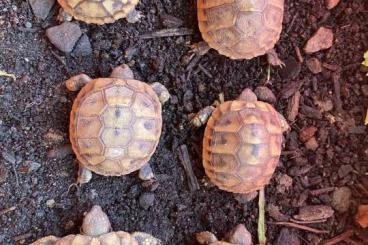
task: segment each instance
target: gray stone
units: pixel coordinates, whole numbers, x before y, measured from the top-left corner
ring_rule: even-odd
[[[334,209],[341,213],[343,213],[349,210],[352,193],[350,189],[347,187],[342,187],[335,190],[332,195],[332,202],[331,204]]]
[[[92,47],[89,39],[87,35],[85,34],[83,34],[76,45],[73,51],[73,55],[78,56],[88,56],[92,54]]]
[[[40,18],[44,20],[46,19],[51,9],[55,3],[55,0],[31,0],[29,1],[33,11],[34,15],[38,18]]]
[[[80,27],[77,24],[69,22],[65,22],[60,25],[49,28],[46,30],[46,34],[50,41],[55,47],[64,52],[67,53],[71,52],[82,34]]]
[[[147,209],[151,206],[153,205],[155,199],[155,195],[152,193],[144,193],[140,196],[139,200],[139,203],[142,208]]]

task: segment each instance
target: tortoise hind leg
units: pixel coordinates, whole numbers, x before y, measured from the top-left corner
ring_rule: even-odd
[[[139,168],[139,178],[142,180],[150,180],[154,178],[154,174],[152,170],[152,169],[148,163],[146,164],[142,167],[141,168],[140,170]]]
[[[161,103],[162,104],[163,104],[169,100],[171,96],[167,88],[162,84],[158,82],[153,82],[155,83],[151,84],[152,89],[154,90],[157,96],[158,96]]]
[[[126,79],[134,79],[134,75],[133,72],[129,66],[125,64],[122,64],[122,65],[115,67],[112,72],[110,76],[111,78]]]
[[[138,12],[135,8],[131,10],[126,17],[127,22],[131,23],[135,23],[140,21],[140,20],[143,16],[143,15],[139,10]]]
[[[88,76],[89,75],[84,74],[80,74],[75,76],[74,76],[69,79],[65,81],[65,84],[68,90],[73,91],[78,91],[82,88],[93,79]]]
[[[285,64],[278,56],[278,55],[274,49],[269,50],[266,54],[267,54],[267,60],[270,65],[275,66],[284,67],[285,65]]]
[[[199,55],[202,56],[208,53],[211,48],[205,41],[201,41],[201,42],[196,43],[192,45],[191,46],[191,52]]]

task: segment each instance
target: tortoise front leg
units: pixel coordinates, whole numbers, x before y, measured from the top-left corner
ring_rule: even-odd
[[[82,88],[93,79],[88,76],[89,75],[84,74],[80,74],[75,76],[74,76],[69,79],[65,81],[65,84],[68,90],[73,91],[78,91]]]
[[[202,109],[191,119],[191,123],[194,127],[198,127],[198,128],[206,124],[209,118],[212,114],[215,109],[215,107],[213,106],[208,106]]]
[[[78,172],[77,183],[79,186],[88,183],[92,178],[92,172],[88,169],[84,167],[80,164],[79,163],[79,168]]]

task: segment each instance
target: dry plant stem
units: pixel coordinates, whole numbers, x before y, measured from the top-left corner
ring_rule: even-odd
[[[265,199],[264,186],[263,188],[259,190],[259,200],[258,204],[259,208],[258,223],[258,240],[260,245],[262,245],[266,244],[266,237],[265,230],[266,232],[265,221]]]
[[[323,245],[333,245],[345,240],[346,239],[352,236],[353,234],[354,236],[354,230],[352,229],[350,229],[341,234],[331,239],[327,240],[323,242]]]
[[[286,226],[303,230],[318,234],[325,234],[330,232],[325,230],[320,230],[303,225],[293,223],[289,222],[269,222],[269,224],[282,225]]]

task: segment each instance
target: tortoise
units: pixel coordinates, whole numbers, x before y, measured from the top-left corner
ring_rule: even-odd
[[[149,234],[142,232],[138,232],[128,233],[123,231],[111,232],[111,225],[108,217],[102,210],[100,206],[96,205],[84,216],[81,232],[82,230],[82,234],[73,235],[69,235],[61,238],[54,236],[47,236],[36,241],[30,244],[33,245],[101,245],[99,244],[112,245],[120,244],[129,245],[159,245],[163,243],[158,239]]]
[[[246,194],[262,189],[270,180],[278,162],[281,152],[283,133],[289,129],[288,124],[283,116],[275,110],[272,105],[257,100],[257,96],[249,89],[245,89],[241,94],[237,100],[224,102],[215,109],[211,107],[207,107],[198,113],[197,120],[192,121],[198,126],[206,121],[210,114],[204,135],[203,144],[203,164],[206,174],[214,184],[221,189],[229,192]]]
[[[128,22],[133,23],[137,22],[141,18],[141,13],[135,10],[135,6],[138,4],[139,0],[75,0],[58,0],[64,11],[68,14],[72,16],[76,19],[83,21],[87,23],[99,24],[100,25],[108,23],[112,23],[121,18],[126,18]]]
[[[201,232],[195,234],[197,240],[199,244],[208,245],[252,245],[252,236],[243,224],[238,224],[232,231],[231,230],[227,236],[227,237],[226,241],[219,241],[217,237],[212,233],[207,231]]]
[[[202,45],[198,46],[203,50],[202,54],[208,51],[209,48],[213,48],[221,54],[233,59],[250,59],[267,53],[269,62],[274,65],[279,65],[284,64],[278,58],[276,53],[273,49],[275,44],[279,40],[282,29],[283,16],[284,10],[284,0],[218,0],[214,1],[204,0],[197,0],[198,18],[200,31],[204,40],[209,45]]]
[[[126,175],[141,168],[140,177],[145,180],[154,177],[147,163],[155,151],[160,137],[162,127],[161,104],[165,103],[171,96],[163,85],[157,82],[150,85],[134,79],[132,70],[126,65],[120,65],[113,70],[109,78],[92,79],[84,74],[77,75],[66,81],[66,87],[72,91],[77,91],[82,87],[73,104],[70,116],[70,125],[69,129],[72,148],[78,159],[80,167],[78,184],[88,183],[92,175],[90,171],[107,176],[117,176]]]

